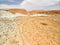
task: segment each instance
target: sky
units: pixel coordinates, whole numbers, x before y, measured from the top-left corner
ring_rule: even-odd
[[[0,0],[0,9],[4,9],[15,8],[22,8],[28,10],[60,10],[60,0]]]

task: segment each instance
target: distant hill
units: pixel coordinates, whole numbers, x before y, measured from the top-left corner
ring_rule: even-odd
[[[16,13],[28,14],[26,13],[28,12],[24,9],[10,9],[5,11],[8,11],[15,14]]]
[[[60,14],[60,10],[49,10],[51,11],[45,11],[49,14]]]
[[[50,10],[46,11],[42,10],[33,10],[35,11],[30,11],[30,14],[37,14],[35,13],[40,14],[60,14],[60,10]]]
[[[24,9],[10,9],[5,11],[8,11],[14,14],[17,13],[28,14],[30,15],[35,14],[60,14],[60,10],[47,10],[49,11],[41,10],[36,10],[28,11]]]
[[[42,14],[46,11],[42,10],[33,10],[28,12],[31,14],[41,14],[42,12]]]

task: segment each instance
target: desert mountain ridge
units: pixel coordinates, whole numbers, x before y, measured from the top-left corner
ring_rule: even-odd
[[[60,14],[60,10],[46,10],[48,11],[44,10],[36,10],[28,11],[24,9],[9,9],[5,11],[8,11],[14,14],[17,13],[28,14]],[[0,10],[4,10],[5,9],[0,9]]]

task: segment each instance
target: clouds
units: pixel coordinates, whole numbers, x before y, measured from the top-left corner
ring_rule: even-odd
[[[28,10],[35,10],[35,9],[38,10],[41,9],[42,11],[44,9],[47,7],[48,8],[48,6],[55,5],[55,7],[57,6],[55,4],[57,4],[60,0],[24,0],[24,1],[23,0],[4,0],[4,1],[8,1],[9,2],[3,3],[1,4],[1,1],[3,1],[3,0],[0,0],[0,8],[23,8]],[[53,9],[53,8],[50,8]],[[22,1],[23,1],[23,2]],[[21,3],[22,2],[22,3]],[[56,8],[55,9],[56,9]]]
[[[0,4],[0,9],[9,9],[13,8],[11,9],[18,8],[20,9],[20,6],[18,5],[10,5],[4,4]]]
[[[12,5],[16,5],[20,4],[23,0],[0,0],[0,4],[5,4]]]
[[[15,0],[0,0],[1,1],[6,1],[11,2],[15,2]]]
[[[8,2],[15,2],[15,0],[0,0],[0,2],[5,2],[3,1]]]
[[[6,0],[10,2],[15,2],[15,0]]]
[[[41,9],[41,10],[45,7],[41,6],[41,8],[39,5],[31,4],[33,3],[23,1],[23,4],[22,2],[20,7],[25,9],[28,10],[37,10]]]
[[[26,1],[37,5],[42,6],[46,6],[55,4],[59,2],[60,0],[24,0]]]
[[[20,8],[20,3],[24,0],[0,0],[0,9],[4,9],[15,8]]]
[[[38,9],[36,10],[42,9],[40,10],[44,9],[46,9],[44,8],[52,5],[53,5],[57,6],[54,4],[57,4],[60,0],[25,0],[21,3],[21,7],[26,9],[29,10],[34,10]],[[52,9],[53,9],[53,8],[52,7]]]

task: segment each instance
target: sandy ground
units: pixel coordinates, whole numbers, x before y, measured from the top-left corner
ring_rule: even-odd
[[[47,15],[47,14],[43,14],[43,15],[47,15],[47,16],[31,16],[29,15],[29,16],[17,16],[17,17],[13,18],[14,16],[12,18],[8,16],[7,17],[9,17],[9,18],[4,17],[4,18],[0,18],[0,22],[2,22],[2,24],[4,24],[4,25],[1,25],[1,23],[0,23],[0,27],[2,27],[2,28],[0,28],[0,32],[1,32],[1,30],[10,30],[11,31],[13,29],[14,31],[13,32],[15,32],[15,34],[17,35],[17,37],[12,36],[11,34],[15,35],[12,32],[9,33],[9,36],[11,36],[9,37],[10,39],[8,39],[10,41],[5,43],[6,45],[9,45],[10,44],[10,45],[60,45],[60,15]],[[3,40],[1,39],[1,37],[0,37],[0,41],[2,41],[0,42],[1,45],[1,42],[3,42],[4,38],[2,36]],[[9,20],[9,19],[13,19],[13,20]],[[5,22],[8,22],[5,24]],[[10,38],[10,37],[13,37],[13,38]],[[15,22],[14,24],[13,22]],[[11,25],[13,23],[13,25]],[[4,28],[3,26],[5,26]],[[0,35],[2,34],[0,33]],[[16,40],[18,41],[16,42]],[[21,43],[20,41],[22,41]],[[7,37],[4,37],[7,38]],[[14,40],[15,40],[15,43]],[[13,27],[11,28],[11,27]],[[19,36],[19,35],[21,35]],[[10,40],[10,39],[12,39]],[[6,19],[5,18],[6,18]],[[7,28],[8,27],[8,28]],[[6,31],[5,31],[6,32]],[[9,32],[9,31],[8,31]],[[17,33],[16,33],[17,32]],[[4,35],[4,34],[3,34]],[[11,43],[10,43],[11,42]],[[19,43],[18,43],[19,42]]]
[[[32,17],[34,16],[30,17],[17,17],[15,20],[19,26],[20,27],[20,31],[23,39],[24,39],[24,42],[30,45],[60,45],[60,15],[52,15],[54,16],[50,15],[52,16],[48,16],[46,17],[42,16],[38,17],[40,16],[36,16]]]

